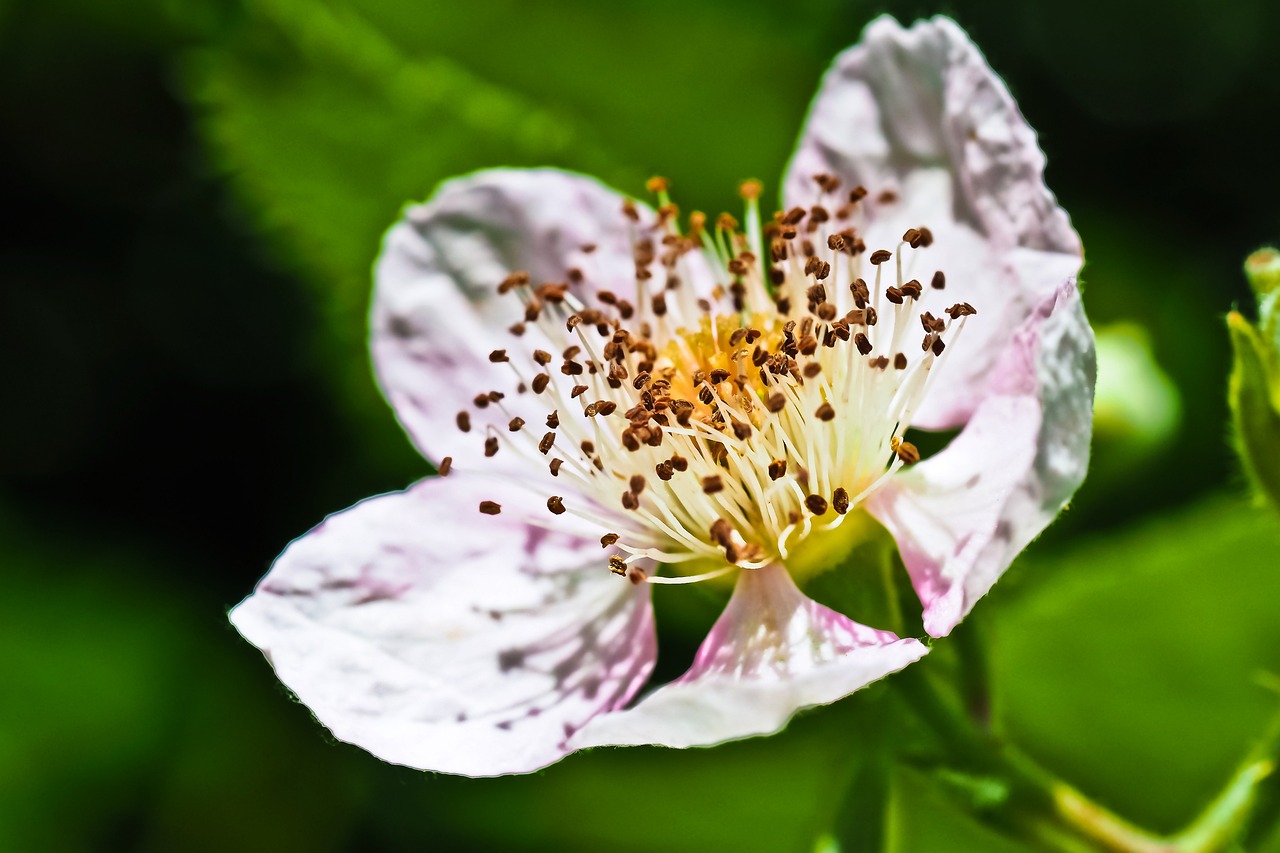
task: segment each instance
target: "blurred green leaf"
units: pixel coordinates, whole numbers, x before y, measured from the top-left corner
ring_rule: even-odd
[[[1014,742],[1090,796],[1154,831],[1171,832],[1190,820],[1224,785],[1274,712],[1275,696],[1257,684],[1258,673],[1280,670],[1280,629],[1274,593],[1280,530],[1273,517],[1236,499],[1219,499],[1122,533],[1097,535],[1073,547],[1050,553],[1034,548],[993,595],[994,646],[992,650],[998,717]]]

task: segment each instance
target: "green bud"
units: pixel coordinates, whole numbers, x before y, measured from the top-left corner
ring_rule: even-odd
[[[1260,323],[1255,327],[1237,311],[1230,312],[1227,319],[1234,357],[1229,389],[1229,399],[1238,451],[1245,468],[1261,493],[1280,510],[1280,253],[1273,249],[1262,249],[1250,256],[1245,265],[1245,271],[1258,298]]]

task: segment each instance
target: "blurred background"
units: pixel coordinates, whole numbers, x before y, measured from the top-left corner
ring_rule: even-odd
[[[1007,82],[1049,154],[1048,180],[1085,240],[1087,310],[1099,329],[1101,365],[1094,469],[1066,516],[1020,560],[964,628],[990,640],[995,715],[1003,732],[1093,797],[1154,830],[1176,830],[1214,794],[1273,713],[1278,698],[1264,683],[1280,670],[1280,524],[1252,502],[1229,449],[1224,390],[1230,360],[1222,315],[1248,295],[1239,267],[1248,251],[1280,238],[1279,6],[1270,0],[1183,0],[1151,12],[1120,2],[843,2],[836,0],[467,1],[403,0],[133,0],[0,1],[0,165],[5,206],[0,261],[0,851],[167,850],[809,850],[836,813],[851,814],[844,787],[873,754],[880,770],[868,789],[885,850],[1016,850],[947,794],[948,777],[916,761],[923,742],[888,706],[882,685],[796,719],[784,735],[707,750],[632,749],[577,755],[535,776],[483,781],[417,774],[333,741],[224,619],[286,543],[334,511],[427,474],[372,384],[364,343],[370,262],[400,207],[452,174],[495,164],[559,164],[594,174],[637,194],[650,174],[668,175],[682,209],[737,210],[736,183],[757,176],[774,189],[822,70],[875,14],[956,16]],[[665,643],[686,651],[715,608],[659,589]],[[1262,820],[1248,848],[1280,852],[1280,828]]]

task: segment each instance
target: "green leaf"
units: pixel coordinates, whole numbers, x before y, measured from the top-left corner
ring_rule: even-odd
[[[1220,499],[1118,534],[1103,534],[1052,554],[1034,548],[994,592],[992,660],[998,718],[1008,736],[1041,763],[1118,813],[1159,833],[1178,830],[1217,794],[1274,713],[1275,695],[1259,685],[1259,673],[1280,671],[1280,628],[1274,595],[1280,531],[1272,516],[1235,499]]]

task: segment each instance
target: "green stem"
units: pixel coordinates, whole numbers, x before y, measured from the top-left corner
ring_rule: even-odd
[[[938,690],[924,666],[909,669],[891,680],[920,718],[938,734],[957,759],[981,772],[1000,774],[1010,786],[1006,818],[1043,847],[1078,853],[1081,841],[1089,842],[1089,849],[1119,853],[1216,853],[1225,849],[1238,835],[1253,806],[1258,785],[1275,770],[1280,743],[1280,713],[1276,717],[1265,734],[1216,799],[1184,830],[1172,836],[1161,836],[1141,828],[1115,814],[1054,775],[1015,748],[978,728],[951,697]]]

